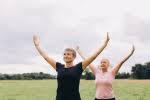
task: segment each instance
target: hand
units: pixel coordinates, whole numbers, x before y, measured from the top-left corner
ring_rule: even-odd
[[[106,40],[105,38],[105,43],[109,41],[110,40],[109,35],[109,33],[107,31]]]
[[[35,46],[39,46],[40,42],[40,40],[38,36],[36,35],[33,36],[33,41]]]
[[[132,47],[131,54],[133,54],[135,50],[135,46],[133,44]]]
[[[79,46],[76,46],[75,50],[78,51],[79,50]]]

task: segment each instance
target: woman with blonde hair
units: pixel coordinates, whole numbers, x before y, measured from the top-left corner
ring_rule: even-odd
[[[112,83],[115,78],[116,75],[124,62],[127,61],[134,52],[135,50],[134,46],[133,45],[131,52],[130,50],[129,54],[127,54],[125,58],[120,61],[115,67],[112,68],[114,69],[108,70],[110,69],[109,66],[110,63],[108,59],[102,59],[100,63],[100,67],[98,68],[97,69],[94,65],[90,64],[89,67],[91,70],[95,77],[96,89],[95,100],[115,100],[115,96],[114,96],[112,87]],[[85,55],[84,57],[83,54],[79,48],[78,46],[76,49],[78,53],[82,58],[83,59],[85,59]]]

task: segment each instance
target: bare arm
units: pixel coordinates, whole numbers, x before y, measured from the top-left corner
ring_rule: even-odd
[[[77,45],[76,50],[83,60],[85,60],[85,56],[83,56],[83,54],[79,47]],[[95,75],[96,69],[94,65],[92,64],[89,65],[89,66],[93,74]]]
[[[134,46],[133,44],[131,52],[121,61],[118,63],[116,67],[114,67],[114,69],[112,71],[114,75],[116,75],[123,64],[123,63],[129,59],[134,52],[135,50]]]
[[[107,45],[109,41],[109,37],[107,32],[107,36],[105,41],[101,48],[100,48],[91,56],[87,58],[82,62],[82,66],[83,70],[97,57],[104,49]]]
[[[39,53],[51,66],[55,69],[56,69],[56,61],[49,57],[47,53],[43,51],[40,47],[40,40],[38,36],[33,36],[33,41],[36,48]]]

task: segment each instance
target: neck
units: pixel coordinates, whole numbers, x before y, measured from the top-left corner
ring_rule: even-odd
[[[103,73],[109,71],[106,69],[102,69],[102,71]]]
[[[70,62],[65,64],[65,68],[68,68],[73,66],[73,62]]]

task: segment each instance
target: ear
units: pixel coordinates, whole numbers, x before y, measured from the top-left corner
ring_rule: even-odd
[[[76,57],[73,56],[73,60],[75,60]]]
[[[76,56],[75,58],[72,54],[73,60],[75,60]]]

